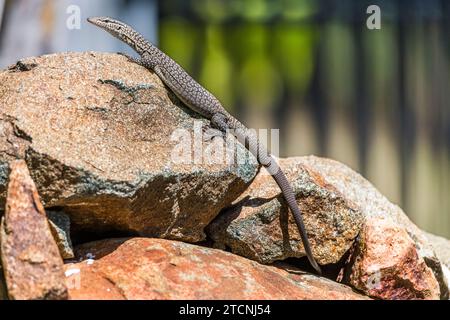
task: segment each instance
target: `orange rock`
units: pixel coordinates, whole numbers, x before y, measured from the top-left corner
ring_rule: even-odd
[[[303,273],[294,269],[295,274],[274,266],[266,266],[230,253],[215,249],[203,247],[175,241],[147,238],[134,238],[130,239],[111,239],[85,244],[75,250],[79,258],[92,258],[76,263],[65,264],[70,299],[367,299],[345,286],[326,279]]]
[[[1,229],[1,257],[8,294],[10,299],[67,299],[67,289],[65,285],[63,262],[56,244],[52,236],[46,216],[33,181],[30,177],[27,166],[23,160],[12,161],[10,166],[11,170],[7,193],[5,216],[2,220]]]
[[[367,220],[361,235],[360,243],[363,244],[355,254],[356,258],[351,268],[350,284],[371,296],[383,299],[440,299],[439,285],[430,269],[422,258],[418,255],[415,244],[403,228],[394,225],[388,220],[375,219],[371,218]]]

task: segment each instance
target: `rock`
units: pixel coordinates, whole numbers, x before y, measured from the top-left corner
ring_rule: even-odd
[[[5,193],[4,187],[8,170],[7,161],[16,157],[25,159],[46,208],[62,210],[70,216],[72,234],[91,232],[97,234],[112,231],[196,242],[205,238],[203,229],[218,213],[220,209],[230,204],[246,187],[257,172],[258,166],[254,158],[245,153],[247,160],[235,165],[214,162],[214,157],[208,157],[218,140],[223,147],[223,139],[219,138],[203,144],[203,150],[197,149],[198,139],[188,139],[201,132],[201,125],[209,125],[208,121],[190,111],[165,87],[157,76],[143,67],[129,61],[121,55],[89,52],[55,54],[26,59],[0,73],[0,105],[2,105],[0,146],[3,151],[0,155],[0,201],[4,201]],[[194,162],[173,161],[187,149],[188,160],[193,157]],[[180,141],[182,134],[187,134],[186,140]],[[244,150],[239,144],[237,152]],[[235,150],[227,147],[226,152]]]
[[[67,215],[62,212],[50,211],[46,211],[49,222],[50,229],[55,240],[61,255],[63,259],[67,259],[74,258],[74,254],[71,241],[70,234],[70,219]]]
[[[56,244],[52,236],[43,207],[40,201],[35,185],[30,177],[25,162],[21,160],[11,162],[11,172],[8,185],[5,214],[2,220],[0,233],[1,239],[1,257],[9,298],[16,300],[39,299],[67,299],[67,291],[64,274],[63,263]]]
[[[261,265],[253,261],[223,251],[170,240],[145,238],[133,238],[129,239],[112,239],[84,244],[76,249],[76,256],[82,258],[90,256],[96,259],[65,265],[70,299],[368,299],[354,292],[350,288],[326,279],[303,273],[298,270],[291,270],[294,274],[278,267]]]
[[[440,283],[441,293],[441,299],[450,299],[450,295],[448,290],[450,283],[450,240],[425,232],[423,232],[424,237],[426,237],[437,256],[440,262],[439,264],[434,264],[435,268],[433,269],[442,272],[442,277],[439,272],[435,272],[436,277]]]
[[[263,263],[267,263],[292,257],[303,257],[305,253],[299,233],[293,217],[286,204],[279,188],[271,176],[265,170],[261,170],[249,187],[234,203],[232,207],[225,210],[214,220],[208,228],[208,234],[215,242],[215,246],[221,248],[228,247],[235,253]],[[293,187],[299,207],[302,212],[314,256],[320,265],[337,263],[351,247],[360,229],[363,218],[352,202],[347,200],[344,195],[326,183],[320,173],[310,168],[296,158],[279,159],[279,164],[287,176]]]
[[[362,213],[364,217],[364,223],[355,246],[343,280],[368,295],[376,298],[387,299],[438,299],[448,294],[448,288],[444,287],[440,288],[437,278],[442,278],[442,271],[435,267],[439,265],[439,261],[421,231],[411,222],[400,208],[390,202],[371,184],[360,175],[346,166],[336,161],[314,157],[306,157],[297,159],[313,170],[320,173],[324,180],[324,183],[331,186],[344,195],[347,200],[353,202]]]
[[[277,262],[275,265],[281,267],[282,269],[274,270],[279,272],[283,276],[292,280],[299,284],[308,291],[309,295],[308,299],[319,300],[370,300],[370,298],[354,291],[349,287],[330,280],[324,277],[318,277],[314,275],[306,273],[285,264]]]
[[[440,299],[440,294],[439,284],[432,271],[418,253],[414,242],[403,228],[387,220],[371,218],[367,220],[359,240],[358,247],[355,253],[349,279],[350,284],[370,296],[385,299]]]
[[[2,270],[1,262],[0,264],[0,300],[7,300],[8,298],[7,292],[6,285],[4,277],[3,268]]]
[[[439,236],[434,235],[430,233],[424,232],[424,236],[427,238],[434,250],[441,263],[442,263],[448,268],[450,268],[450,240],[447,239]]]

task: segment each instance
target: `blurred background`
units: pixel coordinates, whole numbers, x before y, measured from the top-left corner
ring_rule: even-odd
[[[63,51],[119,51],[133,53],[130,49],[106,33],[85,22],[88,16],[107,15],[126,21],[170,55],[223,102],[226,108],[251,128],[280,128],[280,156],[315,155],[328,157],[341,161],[361,173],[392,201],[400,205],[414,222],[427,231],[450,238],[450,0],[371,0],[149,0],[0,0],[0,67],[4,68],[23,57]],[[381,8],[381,30],[370,30],[366,27],[367,7],[375,4]],[[78,14],[81,20],[73,19]]]

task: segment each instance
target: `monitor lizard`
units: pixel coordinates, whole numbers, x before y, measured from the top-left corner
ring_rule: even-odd
[[[255,133],[227,112],[217,98],[192,78],[179,64],[147,40],[130,26],[120,21],[107,17],[89,17],[87,21],[103,29],[130,46],[139,54],[139,58],[127,57],[131,60],[155,72],[168,88],[172,90],[178,98],[192,110],[210,120],[211,125],[223,133],[230,132],[240,141],[244,143],[245,147],[253,154],[261,165],[265,167],[272,176],[281,190],[289,208],[292,212],[302,240],[305,251],[309,261],[316,271],[321,275],[321,270],[312,253],[311,248],[303,221],[301,212],[296,201],[294,192],[285,175],[275,160],[259,140]]]

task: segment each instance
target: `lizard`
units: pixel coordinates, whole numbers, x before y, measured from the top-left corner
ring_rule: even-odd
[[[273,157],[259,140],[255,133],[226,111],[218,99],[189,75],[180,65],[127,24],[109,17],[90,17],[86,20],[94,25],[103,29],[115,37],[127,44],[138,53],[139,59],[124,54],[132,61],[141,65],[154,72],[173,93],[188,107],[195,112],[210,120],[211,126],[223,133],[230,132],[254,155],[259,163],[270,173],[281,190],[287,204],[291,211],[300,234],[305,252],[310,263],[320,276],[321,269],[314,258],[303,221],[302,214],[296,201],[293,190],[286,176]]]

